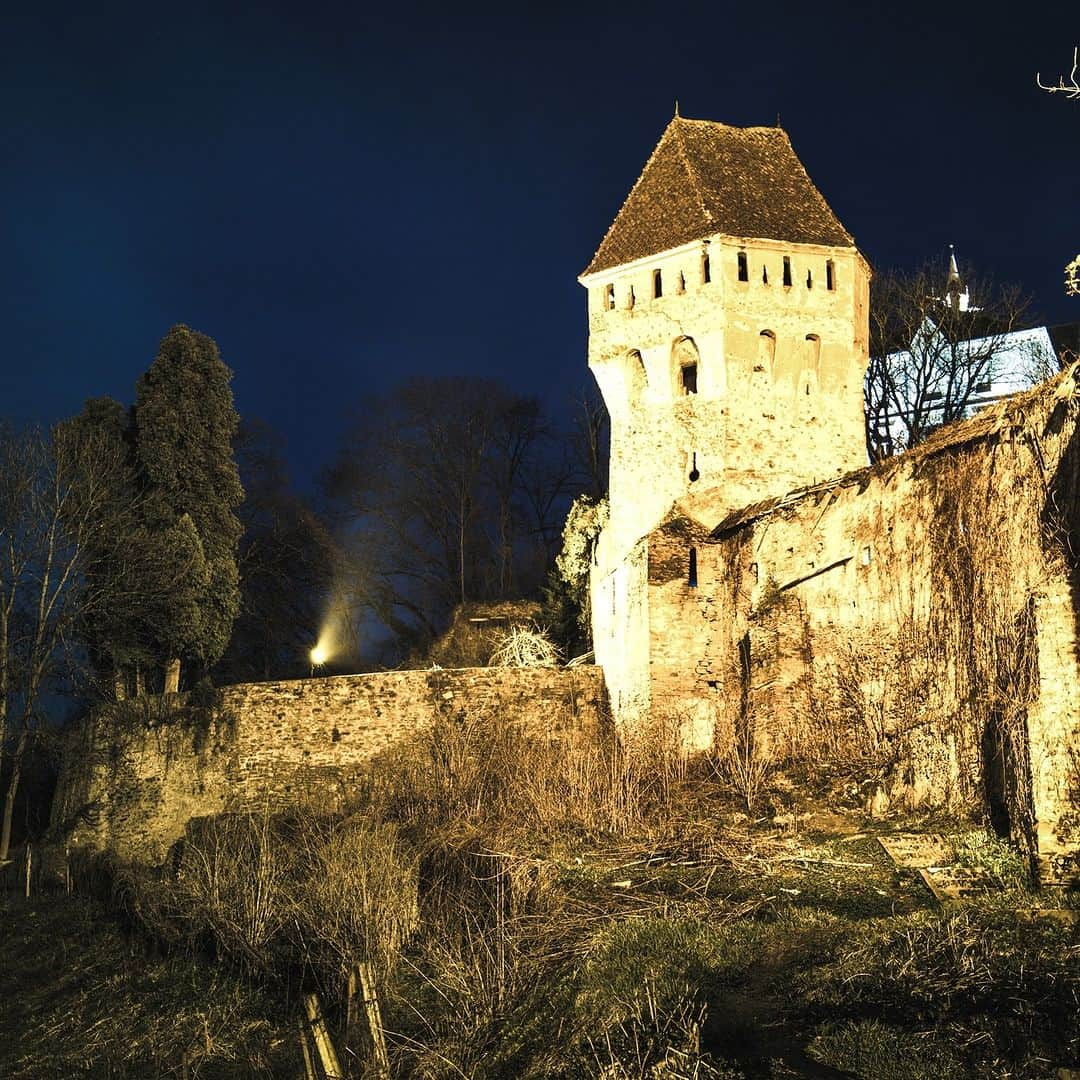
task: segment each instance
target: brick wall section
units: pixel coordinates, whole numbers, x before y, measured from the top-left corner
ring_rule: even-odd
[[[70,733],[53,810],[53,823],[76,846],[111,850],[122,856],[159,862],[192,818],[268,804],[335,807],[347,796],[373,758],[431,724],[438,716],[506,718],[540,734],[569,740],[606,738],[606,703],[602,671],[594,666],[570,670],[491,668],[393,672],[274,683],[245,684],[224,689],[221,711],[205,731],[174,723],[123,735],[103,713]],[[90,820],[78,819],[79,809],[91,804]]]

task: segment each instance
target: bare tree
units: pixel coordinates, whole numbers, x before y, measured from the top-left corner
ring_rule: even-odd
[[[1025,381],[1031,383],[1050,373],[1042,369],[1051,361],[1009,335],[1024,328],[1028,303],[1017,287],[968,282],[962,294],[959,277],[953,274],[944,290],[940,271],[928,266],[914,272],[886,271],[874,279],[870,314],[870,360],[865,383],[867,442],[872,461],[917,445],[936,427],[966,416],[1003,372],[1006,361],[1011,365],[1018,363],[1017,350],[1024,350]],[[979,306],[968,302],[969,292]]]
[[[131,544],[131,521],[119,519],[113,500],[119,476],[127,467],[125,460],[109,445],[74,426],[61,426],[49,435],[36,427],[18,431],[7,425],[0,430],[0,745],[7,753],[7,781],[0,824],[0,863],[8,857],[15,800],[27,752],[44,719],[43,696],[60,672],[89,616],[106,597],[106,591],[91,586],[86,571],[91,560],[111,543],[118,562]]]
[[[358,619],[371,615],[394,635],[400,648],[410,648],[436,636],[452,606],[466,601],[504,599],[537,591],[558,534],[558,521],[571,493],[572,466],[536,400],[516,394],[500,383],[478,378],[411,379],[369,406],[353,426],[323,484],[342,533],[349,572],[342,586]]]

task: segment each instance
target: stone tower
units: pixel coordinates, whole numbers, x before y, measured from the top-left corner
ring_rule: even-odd
[[[862,389],[868,351],[868,264],[811,181],[781,128],[741,128],[676,116],[669,124],[580,281],[588,291],[589,333],[588,360],[611,416],[610,517],[598,553],[600,575],[616,567],[637,540],[653,529],[678,501],[682,511],[711,528],[733,509],[847,472],[866,463]]]

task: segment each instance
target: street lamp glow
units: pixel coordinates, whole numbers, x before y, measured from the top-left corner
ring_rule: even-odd
[[[325,664],[330,657],[328,648],[321,642],[313,647],[310,652],[310,660],[313,666],[321,666]]]

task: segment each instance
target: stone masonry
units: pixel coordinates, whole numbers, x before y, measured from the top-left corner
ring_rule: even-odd
[[[206,728],[167,722],[149,729],[120,730],[105,710],[72,731],[53,807],[53,825],[64,830],[73,846],[110,850],[124,857],[159,862],[192,818],[263,807],[314,806],[325,811],[344,806],[375,758],[421,732],[438,718],[507,720],[545,737],[587,741],[603,737],[606,722],[602,675],[598,669],[494,668],[412,670],[306,680],[238,685],[223,690],[221,703]]]

